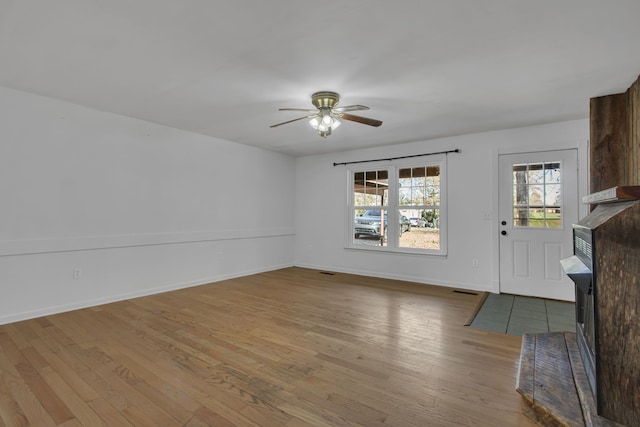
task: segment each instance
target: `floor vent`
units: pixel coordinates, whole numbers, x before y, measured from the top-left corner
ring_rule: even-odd
[[[322,272],[319,273],[321,274],[328,275],[332,275],[332,276],[336,274],[331,272],[326,272],[322,271]]]
[[[476,295],[477,297],[478,293],[465,291],[455,290],[452,292],[457,293],[471,295]]]

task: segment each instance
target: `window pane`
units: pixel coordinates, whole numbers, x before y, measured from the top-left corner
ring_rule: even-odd
[[[399,200],[398,204],[401,206],[411,206],[440,205],[439,194],[440,185],[439,178],[440,167],[415,167],[413,168],[403,168],[399,170]],[[426,175],[431,174],[431,176]]]
[[[546,214],[546,227],[551,228],[559,228],[562,226],[561,213],[561,208],[554,208],[552,209],[547,209]]]
[[[410,168],[403,168],[398,170],[398,178],[401,179],[410,179],[412,175],[411,170]]]
[[[410,188],[412,185],[412,179],[410,178],[402,178],[404,179],[399,179],[399,187],[402,188]]]
[[[409,188],[400,188],[399,191],[399,204],[402,205],[410,205],[411,203],[411,187],[407,187]]]
[[[366,197],[366,206],[380,205],[380,196],[371,194],[367,194]]]
[[[544,185],[529,185],[529,205],[543,206],[544,202]]]
[[[355,211],[354,218],[354,238],[353,243],[358,245],[373,246],[387,246],[387,209],[372,209],[364,211]],[[384,227],[380,226],[384,223]]]
[[[426,195],[424,204],[428,206],[436,206],[440,205],[440,187],[434,186],[430,186],[426,188]]]
[[[514,188],[514,204],[517,205],[527,205],[529,200],[528,193],[528,186],[526,185],[516,185]]]
[[[411,205],[424,205],[425,203],[425,196],[424,198],[425,188],[422,186],[412,187],[411,201]]]
[[[365,195],[362,193],[355,192],[354,195],[354,206],[366,206],[365,199],[366,201]]]
[[[436,250],[440,250],[440,239],[439,218],[440,210],[435,207],[440,205],[440,166],[421,166],[419,167],[405,168],[399,169],[399,204],[400,209],[399,240],[399,247]],[[425,209],[425,206],[434,206],[434,209]],[[409,186],[411,191],[407,191]],[[409,225],[413,221],[413,226]]]
[[[512,169],[513,177],[513,225],[518,227],[558,228],[562,226],[561,207],[562,200],[561,167],[561,162],[547,162],[548,163],[521,164],[513,165]]]
[[[560,192],[561,188],[560,184],[545,185],[545,206],[560,206],[561,202]]]
[[[514,223],[513,225],[517,227],[523,227],[528,226],[529,222],[528,217],[529,219],[528,208],[524,207],[526,208],[515,208],[514,211]]]
[[[427,209],[419,212],[415,217],[411,216],[419,221],[408,230],[404,230],[400,236],[399,241],[399,247],[435,250],[440,250],[440,244],[439,215],[439,209]],[[405,213],[414,214],[414,211],[407,211]]]
[[[545,209],[541,208],[529,208],[529,222],[528,227],[545,227]]]
[[[519,184],[526,184],[527,182],[527,166],[525,165],[514,165],[513,168],[513,181],[514,185]]]
[[[425,179],[427,178],[421,177],[413,177],[411,181],[411,185],[415,187],[423,187],[425,184]]]
[[[376,171],[354,172],[354,186],[353,190],[354,194],[354,206],[380,206],[388,204],[388,173],[386,170]]]
[[[527,182],[530,184],[543,183],[544,181],[544,173],[543,164],[528,164]]]
[[[545,179],[544,179],[546,183],[559,183],[561,178],[560,169],[560,163],[546,163],[545,166]]]
[[[427,176],[426,174],[427,172],[427,168],[425,167],[417,167],[412,169],[412,177],[417,178],[421,178]]]
[[[419,206],[432,205],[436,206],[440,204],[440,175],[440,166],[435,167],[423,167],[405,168],[399,169],[399,200],[398,204],[401,206]]]

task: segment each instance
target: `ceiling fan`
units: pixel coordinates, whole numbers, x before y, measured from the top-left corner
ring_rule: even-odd
[[[356,122],[376,127],[381,125],[382,121],[346,113],[349,112],[363,110],[367,110],[370,108],[362,105],[353,105],[341,107],[336,107],[340,100],[340,97],[338,93],[327,91],[321,91],[313,94],[310,101],[317,109],[280,108],[279,111],[303,111],[310,114],[295,119],[276,124],[269,126],[272,128],[305,119],[309,119],[310,125],[316,130],[321,137],[325,138],[330,135],[333,129],[337,128],[340,124],[340,119]]]

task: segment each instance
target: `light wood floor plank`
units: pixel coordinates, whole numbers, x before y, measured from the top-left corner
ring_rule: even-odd
[[[520,410],[520,395],[514,390],[521,339],[463,326],[481,296],[458,293],[448,288],[346,274],[327,275],[315,270],[291,268],[0,326],[0,425],[23,425],[214,426],[525,426],[535,425]]]
[[[10,352],[5,353],[4,350],[12,347],[11,343],[3,340],[1,344],[3,352],[0,352],[0,371],[2,383],[0,387],[2,391],[3,402],[1,406],[3,407],[2,416],[3,422],[9,425],[31,425],[54,426],[56,425],[52,417],[43,406],[24,379],[10,360],[6,357]],[[5,408],[8,412],[4,411]]]

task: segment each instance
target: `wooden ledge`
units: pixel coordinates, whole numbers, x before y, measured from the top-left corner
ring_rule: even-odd
[[[597,410],[584,369],[577,345],[575,332],[553,332],[549,333],[527,334],[523,335],[516,390],[521,394],[523,411],[527,416],[542,426],[549,427],[623,427],[618,424],[597,415]]]

